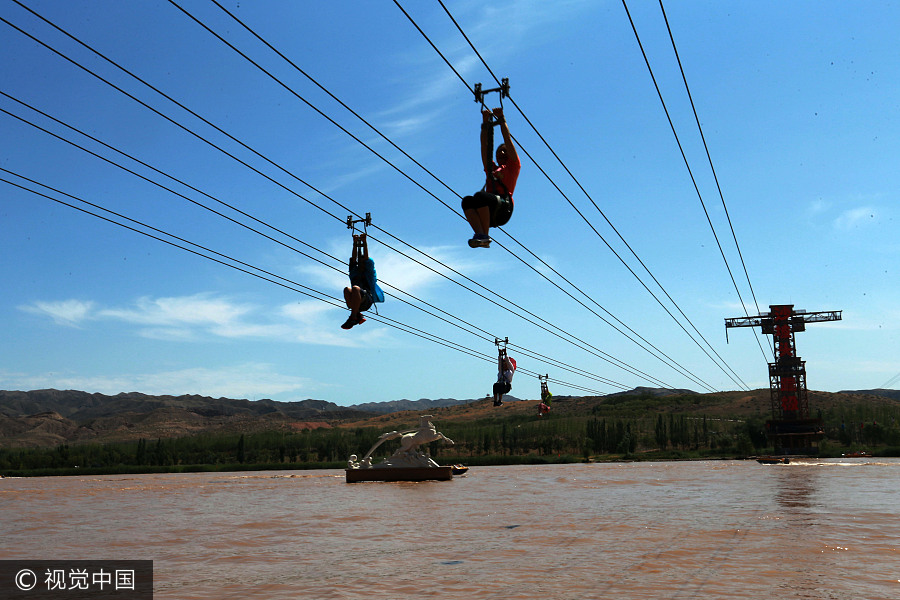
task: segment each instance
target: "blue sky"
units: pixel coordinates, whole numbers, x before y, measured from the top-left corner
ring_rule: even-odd
[[[459,215],[459,198],[480,188],[479,109],[466,85],[497,85],[438,1],[400,3],[466,82],[460,80],[394,2],[222,2],[224,7],[309,76],[304,76],[211,1],[179,1],[180,6],[268,72],[259,69],[168,1],[22,1],[46,22],[10,0],[0,0],[0,92],[0,168],[0,210],[0,328],[0,389],[75,389],[105,393],[190,394],[276,400],[326,399],[344,405],[401,398],[484,397],[495,378],[493,337],[507,337],[520,368],[511,393],[527,399],[539,396],[538,374],[548,374],[555,394],[609,393],[638,386],[723,390],[768,387],[766,359],[750,328],[725,331],[724,319],[746,314],[704,212],[704,204],[750,316],[780,303],[811,311],[843,310],[843,321],[811,325],[796,337],[811,389],[833,391],[891,385],[900,371],[897,198],[900,182],[900,70],[895,32],[900,6],[882,2],[678,2],[664,6],[753,291],[747,281],[693,115],[658,2],[629,2],[629,10],[692,171],[686,167],[621,1],[445,3],[493,73],[510,81],[512,98],[503,103],[523,161],[513,218],[488,251],[466,246],[471,230]],[[339,306],[352,239],[344,221],[350,213],[372,215],[370,251],[389,298],[367,323],[348,332],[339,329],[348,312]],[[277,285],[64,206],[16,185],[101,213],[65,193],[242,262]],[[177,105],[45,22],[52,23],[182,105]],[[13,28],[9,22],[122,90],[116,89]],[[381,316],[421,333],[425,338],[377,321]],[[321,88],[375,126],[376,133]],[[36,125],[103,157],[107,162],[42,130]]]

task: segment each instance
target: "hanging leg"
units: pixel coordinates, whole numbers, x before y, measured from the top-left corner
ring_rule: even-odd
[[[469,240],[469,247],[489,247],[490,241],[489,232],[491,221],[491,206],[490,202],[497,199],[493,196],[480,191],[475,194],[464,198],[462,204],[464,214],[474,233],[473,238]]]
[[[476,209],[468,209],[464,211],[465,216],[473,230],[477,234],[488,234],[490,225],[490,212],[488,206],[483,206]]]
[[[350,316],[341,327],[344,329],[350,329],[355,325],[361,323],[361,314],[359,309],[362,301],[362,296],[360,288],[357,285],[352,287],[345,287],[344,292],[345,302],[351,311]]]

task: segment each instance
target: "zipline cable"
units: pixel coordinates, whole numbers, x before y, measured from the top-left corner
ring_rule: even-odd
[[[325,212],[337,220],[344,221],[341,218],[326,211],[320,207],[316,204],[300,195],[261,172],[235,156],[209,141],[204,138],[195,132],[184,126],[178,123],[169,117],[163,114],[159,111],[151,107],[147,104],[121,89],[82,65],[52,48],[46,44],[37,39],[33,36],[25,32],[19,28],[13,25],[1,17],[0,16],[0,20],[2,20],[6,23],[40,44],[77,66],[106,83],[115,89],[126,95],[152,111],[162,117],[174,124],[180,128],[222,152],[228,156],[236,160],[240,163],[282,188],[308,203]],[[146,82],[135,75],[123,67],[122,67],[107,57],[98,52],[80,40],[79,40],[67,32],[66,32],[40,15],[39,15],[27,7],[22,6],[30,12],[44,21],[69,37],[75,41],[93,52],[108,62],[109,62],[118,68],[149,87],[166,98],[179,106],[185,110],[189,112],[197,118],[200,119],[222,133],[235,141],[262,158],[280,169],[299,181],[305,185],[318,192],[318,190],[306,182],[300,179],[282,167],[273,162],[258,152],[254,150],[245,144],[244,144],[226,132],[225,132],[205,119],[204,119],[186,107],[176,101]],[[626,363],[621,363],[625,365],[625,367],[612,361],[623,362],[595,348],[599,353],[600,351],[604,355],[599,357],[608,362],[633,374],[640,376],[648,377],[651,379],[655,379],[640,371],[638,369],[636,373],[631,366]],[[496,294],[496,293],[475,282],[456,271],[455,272],[459,275],[474,283],[475,283],[484,289],[501,298],[503,297]],[[421,253],[422,252],[416,249],[382,229],[378,228],[381,231],[403,243]],[[348,209],[333,199],[324,194],[321,194],[328,198],[333,202],[348,211],[353,212]],[[658,380],[654,381],[661,384],[665,387],[673,387]],[[448,265],[444,265],[432,257],[428,257],[436,262],[449,269]],[[567,339],[554,333],[556,335],[562,339],[574,343]],[[491,301],[507,310],[509,309],[493,301]],[[412,258],[401,252],[399,253],[411,259]],[[389,245],[385,244],[388,247],[398,252],[395,248],[390,247]],[[582,340],[578,340],[581,344],[587,344]],[[464,285],[461,286],[472,291],[471,289]],[[521,310],[525,310],[517,305],[515,306]],[[563,330],[559,329],[568,335],[572,336]],[[432,268],[425,265],[421,265],[427,268]],[[549,323],[548,324],[555,328],[557,327]],[[250,62],[256,65],[256,63],[251,60]],[[454,281],[452,278],[448,278],[449,280]],[[540,318],[535,315],[531,314],[537,318]],[[419,261],[415,261],[421,264],[423,264]],[[428,256],[427,254],[423,253],[423,255]],[[283,86],[285,85],[279,81]],[[445,275],[441,274],[441,275],[446,277]],[[454,282],[458,284],[460,282]],[[228,45],[233,48],[230,44]],[[216,36],[220,38],[221,40],[220,36]],[[376,155],[381,156],[376,153]],[[395,170],[397,168],[394,166]],[[226,206],[231,206],[226,204]],[[533,325],[535,323],[532,321]],[[579,344],[574,344],[577,346]],[[321,111],[319,111],[321,115]],[[434,270],[433,268],[430,270]],[[481,295],[483,298],[485,297]],[[589,344],[586,345],[590,346]],[[612,360],[608,359],[611,358]]]
[[[690,103],[697,127],[708,161],[710,168],[732,236],[744,273],[752,297],[758,314],[762,314],[751,282],[749,274],[724,197],[722,189],[716,172],[692,95],[668,19],[663,4],[662,0],[658,0],[672,46],[679,68],[687,95]],[[764,357],[767,362],[768,358],[762,348],[756,329],[754,327],[753,331]],[[745,315],[749,316],[745,306],[744,308]]]
[[[406,303],[415,308],[472,334],[489,343],[498,338],[498,334],[492,334],[454,315],[451,315],[429,303],[380,280],[378,284],[401,292],[411,297],[425,305],[437,311],[461,322],[484,335],[467,329],[442,317],[424,309],[397,296],[392,296],[396,299]],[[576,372],[586,377],[624,389],[630,389],[628,386],[599,376],[587,371],[550,357],[546,356],[523,347],[517,346],[521,350],[541,359],[545,362],[571,372]]]
[[[605,318],[586,306],[567,291],[520,257],[498,242],[497,243],[520,261],[571,298],[583,306],[618,332],[671,368],[711,391],[716,390],[687,370],[612,314],[590,296],[548,264],[509,233],[504,231],[510,238],[545,266],[591,301],[629,331],[666,358],[660,357]],[[262,43],[363,123],[448,190],[461,198],[459,194],[375,127],[282,53],[236,16],[225,8],[216,0],[210,0],[218,7]],[[213,32],[193,16],[187,15],[221,40],[222,38]],[[445,203],[441,203],[461,218],[465,218]],[[227,44],[233,49],[237,51],[232,44]],[[248,58],[253,65],[259,65]],[[247,58],[245,54],[238,51],[243,56]],[[385,159],[376,153],[380,158]]]
[[[240,222],[178,192],[102,156],[72,141],[62,137],[52,132],[6,110],[0,107],[0,111],[12,117],[48,134],[114,166],[118,167],[133,175],[184,199],[194,204],[228,220],[238,225],[256,233],[289,249],[293,250],[325,266],[340,272],[342,271],[284,243],[250,226]],[[59,124],[79,133],[108,148],[139,163],[146,167],[183,185],[211,199],[237,211],[244,215],[285,235],[297,242],[315,250],[331,258],[337,262],[343,262],[338,259],[306,243],[301,240],[267,224],[236,208],[190,185],[159,170],[144,162],[105,143],[100,140],[58,120],[51,116],[5,93],[0,90],[0,94],[12,100],[37,112]],[[587,351],[632,374],[640,376],[642,372],[629,370],[628,365],[623,367],[600,355]],[[391,245],[384,244],[389,248],[426,268],[435,270],[430,267],[390,246]],[[512,311],[487,297],[481,296],[503,309]],[[624,388],[628,387],[612,380],[606,380],[610,384]],[[565,338],[535,323],[533,323],[547,331],[565,340]],[[653,381],[657,383],[663,383],[645,374],[649,381]],[[575,344],[578,347],[584,350],[584,348]],[[444,275],[436,271],[436,273]],[[449,277],[448,280],[453,281]],[[470,290],[477,294],[474,290]],[[461,321],[458,317],[454,317]]]
[[[0,112],[4,113],[25,123],[102,160],[160,188],[264,237],[338,272],[343,273],[343,269],[339,269],[282,242],[256,229],[229,217],[205,205],[102,156],[76,143],[35,124],[0,107]],[[81,134],[104,146],[137,162],[142,165],[215,201],[233,208],[226,203],[186,183],[163,172],[158,169],[115,148],[31,106],[12,97],[0,90],[0,94],[39,113],[55,122]],[[291,239],[328,257],[341,264],[341,260],[295,237],[285,233]],[[403,302],[460,328],[465,329],[398,297],[395,297]],[[248,217],[279,232],[284,233],[273,227],[238,209],[234,209]],[[626,385],[604,378],[597,378],[611,385],[627,389]],[[385,285],[414,298],[414,296],[385,282],[381,282]],[[457,317],[451,315],[445,311],[440,311],[446,314],[474,328],[474,326]],[[481,337],[484,341],[489,341],[497,336],[490,335]],[[8,171],[0,167],[1,171]],[[428,305],[437,310],[433,305]],[[17,176],[27,179],[21,175]]]
[[[24,31],[20,28],[0,17],[2,21],[53,52],[122,93],[183,130],[235,160],[285,190],[324,212],[339,221],[344,222],[341,218],[329,212],[240,159],[154,108],[87,68]],[[22,6],[27,10],[45,22],[83,46],[169,100],[250,151],[330,200],[347,211],[353,213],[353,211],[321,192],[311,185],[264,156],[260,153],[229,134],[143,80],[105,56],[27,7]],[[467,280],[515,306],[519,310],[527,312],[536,318],[559,330],[575,339],[580,343],[595,349],[602,355],[594,354],[617,367],[666,387],[672,388],[672,386],[660,381],[581,340],[557,326],[553,325],[514,303],[437,260],[400,239],[381,228],[376,226],[375,228],[413,249]],[[176,4],[170,0],[172,4],[179,8],[199,24],[236,51],[279,83],[284,87],[290,90],[286,85],[223,39],[193,17]],[[419,261],[381,241],[385,246],[450,280],[470,291],[474,291]],[[353,136],[329,117],[311,105],[307,101],[291,90],[293,94],[302,100],[352,137],[371,150],[371,148]],[[530,322],[570,343],[575,343],[566,338],[544,328],[533,321]],[[508,311],[513,312],[508,308],[476,292],[476,294]],[[372,149],[374,153],[407,177],[412,179],[379,154]],[[18,0],[14,0],[18,4]],[[373,237],[376,241],[380,241]]]
[[[124,228],[189,252],[207,259],[268,281],[315,299],[320,300],[337,307],[343,306],[327,294],[295,282],[290,283],[304,289],[297,289],[224,261],[207,255],[144,231],[42,193],[1,177],[0,181],[95,217]],[[249,265],[220,253],[211,250],[145,224],[66,193],[60,192],[54,188],[39,183],[1,167],[0,171],[12,174],[25,180],[42,186],[114,215],[124,218],[131,222],[187,243],[205,251],[213,252],[217,255],[233,262],[250,267]],[[271,274],[255,267],[251,267],[265,273]]]
[[[271,72],[263,67],[257,62],[251,58],[245,53],[240,50],[217,33],[178,4],[173,0],[169,0],[169,3],[177,8],[192,20],[219,40],[227,46],[237,53],[264,73],[301,101],[329,121],[366,148],[375,155],[395,169],[399,173],[412,182],[418,187],[424,191],[429,195],[451,210],[457,214],[455,209],[453,209],[443,201],[434,194],[425,188],[420,183],[416,181],[407,174],[397,167],[383,156],[353,134],[319,109],[313,105],[307,100],[301,96],[293,89],[278,78],[274,76]],[[463,277],[467,280],[487,290],[488,289],[475,282],[457,271],[453,270],[456,274]],[[403,242],[402,241],[379,227],[375,226],[375,229],[377,229],[399,241]],[[526,309],[514,303],[507,298],[503,298],[508,302],[514,305],[517,309],[525,311]],[[545,321],[536,315],[529,312],[530,315],[556,328],[556,326],[549,323]],[[434,258],[431,259],[434,260],[446,268],[450,268],[446,265],[442,264]],[[596,348],[595,349],[607,356],[611,356]],[[579,343],[587,344],[587,343],[579,339]],[[673,387],[663,383],[664,387]],[[498,296],[502,298],[502,296],[491,291],[491,292]],[[649,377],[647,374],[642,373],[642,376]],[[630,367],[624,370],[634,369],[634,367]],[[615,365],[620,368],[624,368],[619,365]],[[633,371],[629,371],[633,374],[637,374]],[[576,336],[572,336],[573,338],[578,339]],[[396,251],[398,251],[394,248],[390,248]],[[604,360],[610,361],[608,359],[604,358]],[[280,52],[278,54],[283,57]],[[657,380],[658,384],[663,382],[660,382]],[[611,357],[614,360],[619,360]],[[394,144],[395,148],[397,146]],[[404,254],[408,258],[408,256]]]
[[[597,204],[591,196],[518,105],[511,95],[510,101],[560,164],[622,242],[691,327],[734,377],[719,366],[720,369],[736,383],[743,384],[745,388],[750,389],[711,345],[658,280]],[[681,328],[714,363],[718,364],[677,319],[607,241],[563,192],[528,152],[524,149],[525,153],[561,194],[570,205],[645,289]],[[500,85],[500,81],[459,24],[441,0],[437,0],[445,12],[494,80]],[[468,88],[466,81],[451,65],[452,69]],[[449,61],[438,51],[449,66]],[[424,32],[416,25],[417,29],[425,36]],[[404,13],[412,21],[405,9]],[[428,40],[436,51],[436,46]]]
[[[880,389],[889,389],[900,380],[900,372],[878,387]]]
[[[106,148],[134,161],[141,165],[214,201],[233,210],[246,217],[279,233],[304,246],[340,262],[337,258],[253,216],[248,213],[156,168],[141,160],[114,147],[83,131],[63,122],[48,114],[0,90],[0,95],[30,109],[62,126],[82,135]],[[0,107],[0,111],[57,139],[73,146],[93,156],[184,199],[189,202],[268,239],[325,266],[330,266],[320,260],[286,244],[250,226],[224,214],[202,203],[158,183],[138,173],[104,157],[87,148],[54,133],[20,116],[14,114]],[[339,220],[339,216],[331,215]]]
[[[671,117],[637,30],[627,5],[626,0],[622,0],[623,6],[654,86],[679,150],[693,186],[718,248],[742,307],[746,314],[746,306],[729,264],[701,193],[698,185]],[[765,353],[758,338],[756,339],[765,359]]]
[[[565,199],[576,212],[656,301],[664,310],[719,369],[735,383],[749,389],[748,387],[705,338],[656,278],[601,210],[567,167],[549,145],[514,100],[510,97],[512,103],[574,180],[622,241],[689,324],[721,362],[717,362],[648,287],[627,263],[574,204],[522,145],[516,140],[518,146]],[[472,90],[465,79],[436,46],[398,1],[394,0],[395,4],[468,89]],[[498,84],[500,82],[442,2],[439,0],[442,6]],[[724,364],[728,371],[720,365]]]
[[[29,188],[1,177],[0,181],[84,213],[220,264],[337,307],[343,307],[340,303],[324,293],[299,283],[271,273],[263,269],[248,264],[234,258],[186,240],[120,214],[22,176],[0,167],[1,170],[41,186],[138,225],[221,257],[217,258],[131,226]],[[405,332],[489,362],[495,362],[495,358],[392,319],[379,315],[369,315],[371,319]],[[603,395],[601,391],[555,379],[562,386]],[[288,283],[283,283],[247,269],[254,269]],[[537,378],[537,373],[526,369],[520,371]],[[229,260],[237,265],[224,261]]]

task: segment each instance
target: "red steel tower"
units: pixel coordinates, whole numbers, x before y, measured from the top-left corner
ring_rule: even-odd
[[[793,305],[770,305],[770,312],[753,317],[726,319],[726,328],[761,326],[763,334],[773,334],[774,362],[768,363],[770,385],[772,417],[766,424],[767,434],[777,453],[788,454],[814,454],[818,452],[817,443],[824,433],[822,419],[811,418],[809,412],[805,364],[796,353],[795,333],[804,331],[806,323],[841,320],[841,311],[807,312],[793,309]]]

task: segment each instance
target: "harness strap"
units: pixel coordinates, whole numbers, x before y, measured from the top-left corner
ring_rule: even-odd
[[[499,185],[503,193],[498,195],[505,198],[510,198],[511,196],[507,187],[502,180],[502,179],[497,177],[492,171],[489,175],[495,187],[494,191],[488,193],[496,193],[496,186]],[[482,191],[488,192],[486,183]]]

